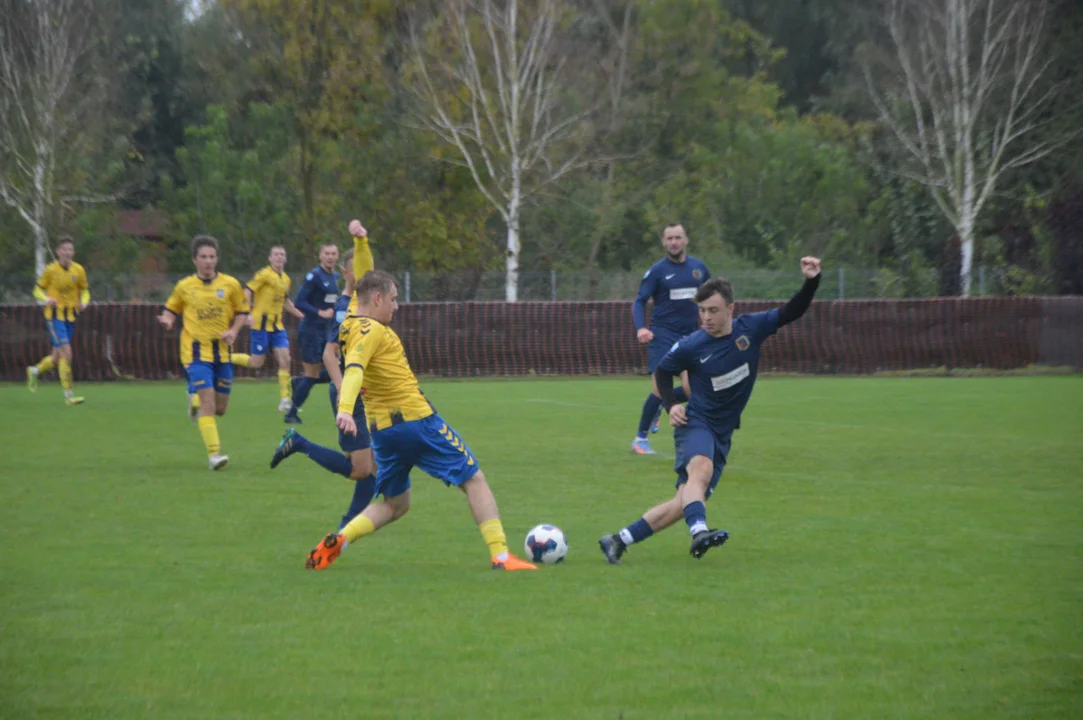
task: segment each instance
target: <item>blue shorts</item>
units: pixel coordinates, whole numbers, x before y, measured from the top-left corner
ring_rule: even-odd
[[[55,348],[70,344],[72,340],[74,332],[74,322],[55,319],[47,319],[46,322],[49,333],[52,346]]]
[[[326,341],[327,331],[323,328],[316,329],[302,329],[298,334],[297,338],[301,356],[302,362],[310,364],[317,364],[322,365],[323,359],[323,352]]]
[[[250,355],[265,355],[269,347],[276,349],[289,347],[288,333],[284,329],[272,331],[250,330]]]
[[[215,392],[228,395],[231,390],[233,374],[233,365],[229,362],[194,361],[185,367],[188,380],[188,391],[190,395],[204,389],[213,388]]]
[[[718,483],[727,459],[731,444],[732,433],[721,438],[712,430],[696,419],[689,419],[687,426],[674,428],[674,440],[676,455],[674,468],[677,474],[676,488],[688,481],[687,465],[694,456],[703,455],[713,461],[713,471],[705,497],[710,497]]]
[[[409,473],[415,465],[425,472],[443,481],[446,485],[461,486],[475,475],[480,469],[471,450],[436,413],[426,418],[402,423],[374,432],[372,438],[375,461],[377,465],[376,492],[388,498],[399,495],[411,488]]]
[[[357,435],[351,435],[339,429],[338,434],[339,447],[346,453],[367,449],[372,446],[370,432],[366,422],[364,403],[359,398],[354,409],[353,416],[357,429]],[[333,417],[337,417],[338,390],[333,383],[329,383],[329,394]]]
[[[654,336],[648,346],[648,372],[653,374],[665,356],[679,340],[681,335],[671,331],[665,330],[652,330]]]

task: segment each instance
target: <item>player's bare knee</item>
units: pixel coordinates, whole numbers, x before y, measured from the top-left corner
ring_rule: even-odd
[[[248,366],[251,369],[256,369],[261,368],[264,364],[265,356],[259,355],[250,356]]]
[[[355,481],[364,479],[374,474],[375,470],[375,465],[370,454],[351,453],[351,469],[350,478]]]

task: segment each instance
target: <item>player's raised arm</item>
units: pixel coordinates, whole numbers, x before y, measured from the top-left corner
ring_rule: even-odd
[[[800,290],[779,310],[778,319],[778,326],[782,327],[799,319],[809,308],[820,282],[821,272],[821,262],[819,258],[808,256],[801,258],[801,269],[806,279]]]
[[[359,220],[354,219],[349,224],[348,229],[353,238],[354,251],[353,260],[353,271],[355,280],[360,280],[366,273],[375,269],[373,256],[367,231]]]

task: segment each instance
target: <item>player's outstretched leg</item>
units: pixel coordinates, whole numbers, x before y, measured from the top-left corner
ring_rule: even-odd
[[[536,565],[522,560],[510,553],[495,498],[482,471],[479,470],[460,486],[467,498],[471,511],[490,552],[492,569],[506,571],[537,570]]]
[[[313,570],[325,569],[336,560],[342,551],[362,538],[372,534],[378,529],[402,517],[410,508],[410,491],[406,490],[390,498],[384,498],[386,502],[370,505],[337,533],[329,533],[321,541],[307,556],[305,564],[306,569]]]

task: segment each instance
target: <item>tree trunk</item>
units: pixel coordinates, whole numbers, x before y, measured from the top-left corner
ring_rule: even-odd
[[[960,218],[958,230],[961,243],[960,288],[962,297],[970,297],[971,281],[974,244],[974,220],[972,214],[965,209]]]
[[[33,228],[34,234],[35,264],[36,279],[41,277],[48,260],[47,249],[48,240],[46,231],[43,225],[39,222],[37,226]]]
[[[519,262],[520,248],[519,225],[519,209],[516,205],[510,209],[508,221],[506,268],[506,302],[518,302]]]

